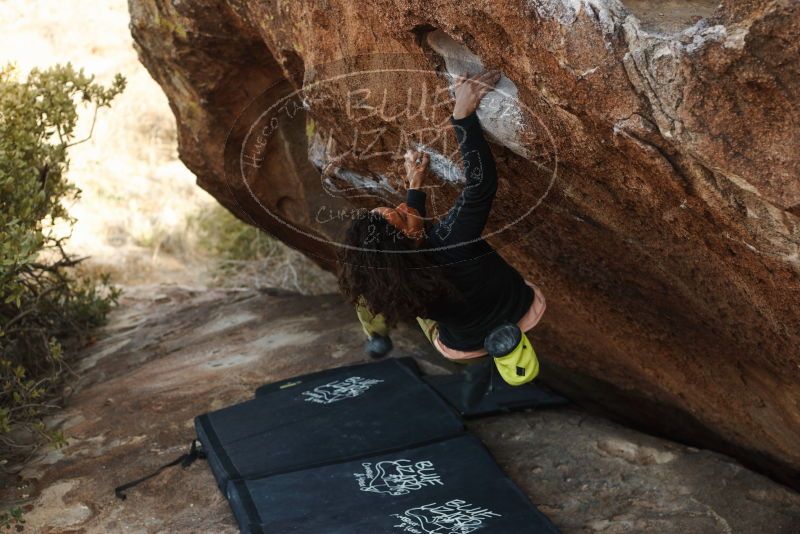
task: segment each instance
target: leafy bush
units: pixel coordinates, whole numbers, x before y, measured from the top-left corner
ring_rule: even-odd
[[[214,204],[211,208],[192,218],[188,224],[191,232],[203,246],[209,258],[214,261],[215,267],[212,273],[212,285],[227,287],[276,287],[295,291],[306,294],[316,294],[336,291],[336,280],[305,256],[257,228],[241,221],[219,204]]]
[[[44,70],[33,70],[22,80],[11,66],[0,68],[0,251],[0,459],[0,464],[22,459],[36,448],[42,437],[57,446],[64,443],[63,436],[46,428],[41,418],[56,407],[69,354],[88,340],[92,328],[102,323],[120,293],[104,276],[99,282],[77,277],[72,270],[81,260],[64,251],[66,237],[55,234],[55,222],[74,223],[65,207],[65,202],[76,199],[80,191],[64,177],[69,163],[67,151],[74,141],[79,107],[91,106],[95,114],[124,89],[125,81],[119,74],[108,88],[96,83],[93,78],[67,64]]]
[[[276,254],[280,255],[285,254],[282,243],[256,228],[241,221],[219,204],[214,204],[211,208],[195,216],[189,225],[197,233],[199,240],[205,247],[210,256],[217,258],[223,261],[253,261],[262,260]]]
[[[7,511],[0,511],[0,529],[10,531],[12,528],[18,531],[23,530],[25,522],[22,508],[18,507],[13,507]]]

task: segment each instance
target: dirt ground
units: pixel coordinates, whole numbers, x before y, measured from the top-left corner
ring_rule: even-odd
[[[187,469],[173,468],[130,491],[126,501],[116,499],[112,488],[149,472],[180,455],[194,437],[193,417],[252,397],[255,388],[262,383],[363,360],[362,334],[352,311],[336,296],[306,296],[277,292],[194,289],[172,285],[142,287],[129,293],[95,344],[83,356],[77,369],[81,376],[64,410],[49,422],[65,432],[70,444],[62,450],[46,450],[23,470],[18,481],[3,490],[2,499],[25,507],[28,532],[55,533],[156,532],[237,532],[236,524],[207,466],[200,460]],[[525,412],[474,420],[469,426],[487,445],[500,464],[540,508],[565,533],[591,532],[723,533],[795,533],[800,525],[800,496],[724,456],[644,435],[571,407]],[[421,332],[403,327],[394,334],[396,356],[415,356],[426,372],[441,373],[451,370],[427,346]]]

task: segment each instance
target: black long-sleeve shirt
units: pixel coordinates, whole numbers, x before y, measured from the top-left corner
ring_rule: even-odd
[[[482,348],[484,339],[493,328],[505,322],[518,322],[527,311],[533,302],[533,292],[516,270],[509,265],[481,236],[486,224],[497,189],[497,173],[490,149],[483,135],[477,116],[473,114],[462,119],[451,119],[464,163],[466,184],[450,211],[440,220],[427,228],[427,242],[422,247],[432,249],[433,260],[441,267],[463,297],[427,303],[427,317],[439,322],[439,338],[444,345],[455,350],[470,351]],[[407,205],[416,209],[424,218],[426,196],[423,190],[409,189],[407,193]]]

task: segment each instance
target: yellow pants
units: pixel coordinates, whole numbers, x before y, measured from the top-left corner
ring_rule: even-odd
[[[363,330],[368,337],[372,337],[373,335],[388,336],[390,330],[386,322],[385,317],[381,314],[374,314],[369,310],[362,296],[358,302],[356,307],[356,311],[358,318]]]
[[[390,331],[383,314],[372,314],[362,297],[357,304],[356,311],[358,318],[363,330],[368,337],[375,335],[388,336]],[[437,322],[429,319],[417,317],[417,320],[423,332],[426,336],[429,342],[433,343],[433,336],[436,331],[437,326]]]
[[[370,311],[362,297],[357,304],[356,311],[358,318],[363,330],[368,337],[375,335],[388,336],[390,329],[386,322],[385,317],[381,314],[374,314]],[[436,348],[434,341],[437,334],[438,322],[433,320],[420,317],[417,317],[417,321],[423,333],[431,344]],[[477,360],[483,360],[483,358],[475,358],[467,360],[452,360],[448,358],[449,361],[453,361],[459,363],[470,363]]]
[[[515,350],[505,356],[493,358],[495,365],[503,379],[511,385],[516,386],[524,384],[534,379],[539,374],[539,363],[536,354],[527,337],[523,332],[521,342]],[[359,320],[365,333],[369,337],[375,335],[388,336],[390,330],[383,315],[371,313],[363,299],[360,299],[356,309]],[[417,322],[429,342],[436,348],[434,340],[437,336],[438,323],[434,320],[417,317]],[[484,357],[478,357],[466,359],[453,359],[441,354],[450,361],[465,364],[484,361]]]

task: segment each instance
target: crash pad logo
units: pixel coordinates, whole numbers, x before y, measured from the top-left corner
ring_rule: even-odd
[[[358,397],[375,385],[384,381],[379,379],[369,379],[357,376],[353,376],[346,379],[333,381],[316,387],[311,390],[301,393],[305,401],[322,404],[329,404],[350,398]]]
[[[502,516],[485,508],[472,505],[463,500],[455,499],[442,504],[433,503],[409,509],[401,514],[392,514],[401,522],[393,526],[404,532],[416,534],[468,534],[486,526],[489,519]]]
[[[396,496],[405,495],[424,487],[436,485],[443,485],[441,478],[436,472],[433,463],[429,461],[412,462],[406,459],[391,461],[383,461],[375,463],[367,462],[363,463],[364,473],[358,473],[354,475],[358,482],[361,491],[386,494]]]

